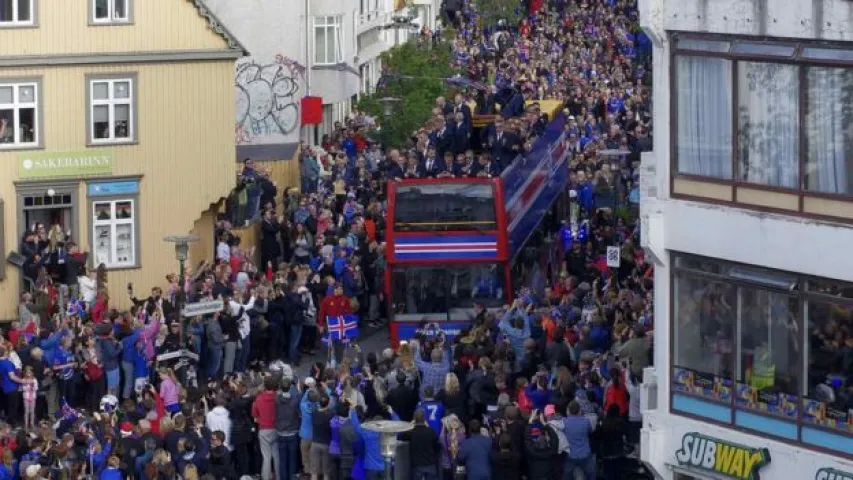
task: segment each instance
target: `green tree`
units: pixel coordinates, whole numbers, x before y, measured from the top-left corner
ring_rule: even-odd
[[[380,140],[388,146],[395,147],[403,145],[413,132],[421,128],[429,117],[437,97],[449,94],[450,90],[444,79],[454,74],[451,62],[449,47],[445,45],[430,46],[416,41],[411,41],[397,46],[382,54],[382,64],[386,71],[386,83],[373,94],[365,96],[359,101],[359,109],[378,119],[381,126]],[[379,100],[384,97],[395,97],[400,99],[391,117],[385,118],[383,112],[383,105]]]
[[[518,25],[525,16],[524,6],[520,0],[477,0],[476,5],[483,27],[496,25],[501,20],[505,20],[507,25],[512,26]]]

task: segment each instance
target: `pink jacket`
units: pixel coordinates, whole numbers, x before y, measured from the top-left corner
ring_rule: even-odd
[[[149,323],[142,328],[140,335],[139,341],[143,343],[144,352],[148,360],[153,360],[155,356],[155,347],[154,342],[160,330],[161,322],[155,319],[151,319]]]
[[[164,405],[168,406],[180,403],[179,402],[179,387],[171,378],[167,377],[161,381],[160,388],[160,396],[162,397]]]

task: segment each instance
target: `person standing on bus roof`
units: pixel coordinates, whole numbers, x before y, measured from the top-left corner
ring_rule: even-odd
[[[442,171],[442,167],[441,162],[437,156],[437,152],[435,146],[429,145],[427,152],[426,157],[423,162],[423,167],[424,175],[431,178],[436,176]]]
[[[500,175],[500,167],[492,161],[491,156],[487,153],[482,153],[475,167],[476,171],[475,175],[479,178],[492,178]]]

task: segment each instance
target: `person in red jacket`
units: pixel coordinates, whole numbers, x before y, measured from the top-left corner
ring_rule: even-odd
[[[269,376],[264,379],[264,391],[257,395],[252,405],[251,412],[258,426],[258,434],[262,459],[262,479],[271,479],[273,462],[276,469],[280,468],[277,444],[278,438],[276,427],[276,391],[278,383],[275,376]]]
[[[321,301],[317,323],[320,334],[325,333],[327,322],[327,317],[344,315],[353,313],[350,299],[343,292],[343,286],[340,284],[335,284],[333,295],[328,295]]]
[[[342,284],[335,284],[333,295],[328,295],[322,300],[318,314],[317,323],[320,335],[325,334],[328,322],[327,318],[331,316],[338,316],[353,313],[350,299],[344,294]],[[332,343],[334,352],[334,360],[338,363],[342,360],[345,346],[343,342],[337,341]]]
[[[617,405],[621,416],[628,416],[629,398],[627,389],[624,383],[624,378],[620,369],[615,368],[610,371],[611,380],[605,391],[604,397],[604,411],[608,411],[611,405]]]
[[[108,312],[109,308],[109,295],[105,289],[100,289],[97,293],[96,299],[90,313],[92,320],[95,324],[99,324],[103,323]]]

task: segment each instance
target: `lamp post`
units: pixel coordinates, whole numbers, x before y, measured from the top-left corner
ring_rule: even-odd
[[[364,423],[362,427],[367,430],[375,432],[380,434],[381,455],[385,461],[385,480],[392,480],[394,477],[393,470],[397,452],[397,434],[409,431],[415,427],[410,423],[401,421],[385,420],[378,420]]]
[[[185,263],[188,258],[189,244],[200,240],[196,235],[170,235],[164,237],[164,241],[174,243],[175,251],[175,257],[179,264],[179,289],[177,293],[175,307],[179,315],[181,326],[181,348],[185,348],[184,342],[186,338],[187,323],[183,314],[183,309],[186,303],[186,293],[183,288],[185,271]],[[182,384],[186,384],[186,368],[182,368],[179,375]]]
[[[175,249],[175,255],[176,259],[179,263],[179,282],[183,283],[184,279],[185,263],[188,258],[189,246],[190,243],[196,242],[200,239],[194,235],[171,235],[164,237],[164,241],[174,243]]]
[[[379,99],[378,100],[381,104],[383,108],[383,117],[387,120],[392,117],[397,105],[401,102],[401,99],[397,97],[386,96]]]
[[[383,122],[380,131],[380,138],[384,148],[388,148],[390,141],[390,135],[388,127],[398,104],[402,101],[399,97],[387,96],[378,99],[378,100],[382,106]]]

